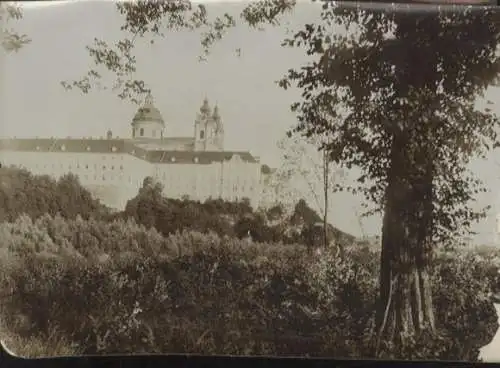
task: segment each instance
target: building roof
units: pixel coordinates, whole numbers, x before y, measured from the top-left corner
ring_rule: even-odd
[[[128,154],[152,163],[191,163],[208,164],[214,162],[220,162],[232,159],[236,154],[240,157],[242,161],[253,163],[259,162],[248,152],[224,151],[189,151],[153,149],[143,145],[136,141],[127,139],[97,139],[51,138],[15,139],[0,139],[0,151],[50,152],[75,153]],[[181,138],[171,138],[176,139],[182,142]]]
[[[132,141],[137,146],[147,150],[182,150],[193,150],[195,143],[195,137],[167,137],[160,140],[151,141],[151,139],[145,139],[137,138]]]
[[[257,162],[253,156],[248,152],[239,152],[209,151],[198,152],[194,151],[147,151],[147,161],[154,163],[170,163],[174,162],[183,163],[190,163],[209,164],[213,162],[219,162],[231,160],[235,155],[239,156],[242,161],[254,163]]]

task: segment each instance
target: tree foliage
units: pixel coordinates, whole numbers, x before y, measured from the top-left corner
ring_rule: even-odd
[[[319,150],[322,146],[320,139],[307,139],[298,135],[294,135],[289,137],[287,136],[279,141],[277,146],[280,150],[282,155],[281,164],[273,174],[273,180],[267,185],[272,187],[279,203],[295,202],[297,198],[304,198],[308,199],[319,213],[324,213],[326,208],[331,207],[333,203],[331,199],[325,198],[325,183],[331,195],[343,182],[343,173],[332,163],[328,162],[322,151]],[[324,177],[325,167],[326,165],[328,175]]]
[[[391,156],[390,144],[393,136],[403,131],[407,140],[412,142],[413,150],[406,159],[408,169],[416,169],[424,153],[429,154],[428,144],[434,148],[431,160],[435,166],[434,209],[437,222],[433,229],[441,238],[467,232],[470,223],[482,216],[466,206],[481,188],[477,188],[478,181],[468,173],[466,165],[473,156],[482,154],[496,142],[498,119],[489,109],[481,110],[476,103],[477,97],[482,95],[488,86],[498,82],[499,61],[496,55],[497,13],[489,8],[458,11],[442,10],[440,14],[433,12],[411,12],[359,11],[353,8],[325,4],[320,24],[309,24],[284,43],[291,47],[304,47],[307,53],[317,56],[316,60],[298,70],[291,70],[281,82],[284,89],[293,83],[303,90],[302,101],[294,104],[293,108],[298,114],[300,122],[295,130],[308,136],[329,135],[331,142],[324,147],[331,152],[331,158],[345,167],[360,167],[365,170],[358,179],[359,186],[351,188],[365,195],[368,200],[375,204],[375,211],[383,211]],[[321,112],[330,109],[330,115],[343,117],[333,124]],[[339,33],[331,31],[333,25],[347,31]]]
[[[498,117],[489,110],[479,108],[476,102],[488,86],[497,83],[500,61],[497,51],[497,42],[500,32],[497,13],[489,7],[478,10],[439,8],[434,11],[368,11],[324,2],[321,20],[318,24],[308,24],[284,44],[303,48],[316,59],[299,70],[290,70],[280,85],[286,89],[291,83],[302,89],[302,101],[294,104],[292,109],[298,113],[299,123],[293,131],[311,137],[327,135],[330,140],[323,147],[334,161],[348,168],[357,167],[363,169],[356,189],[374,204],[374,211],[383,212],[379,315],[377,319],[379,335],[373,349],[378,352],[381,337],[387,337],[402,351],[417,333],[436,331],[429,275],[434,243],[453,240],[469,231],[472,222],[484,216],[484,211],[475,211],[471,205],[480,183],[466,168],[472,157],[482,155],[497,142]],[[342,32],[332,32],[332,27],[340,28]]]
[[[226,12],[222,16],[210,17],[206,5],[200,4],[195,4],[188,0],[158,1],[139,0],[132,2],[120,2],[116,4],[117,11],[123,18],[121,29],[124,34],[124,38],[113,44],[96,37],[93,44],[86,47],[94,66],[82,78],[71,81],[61,81],[62,86],[67,90],[77,89],[85,94],[94,89],[108,89],[114,91],[119,98],[139,104],[150,90],[146,81],[136,74],[138,57],[135,53],[135,45],[139,42],[148,42],[152,44],[157,40],[169,36],[169,32],[176,30],[189,30],[201,32],[200,42],[202,49],[200,61],[205,60],[209,55],[211,47],[217,42],[223,38],[226,32],[238,24],[238,19],[251,27],[258,28],[263,24],[279,25],[280,16],[294,8],[295,0],[260,0],[249,5],[239,14],[230,14]],[[105,85],[101,83],[102,75],[110,72],[114,78],[112,85]]]
[[[72,219],[78,216],[85,218],[106,216],[109,210],[93,197],[89,191],[81,185],[77,177],[70,174],[63,176],[57,180],[45,175],[41,176],[33,175],[27,171],[13,168],[0,168],[0,221],[15,221],[22,213],[34,219],[46,214],[57,215]]]
[[[377,251],[359,247],[350,247],[346,259],[340,260],[327,250],[319,257],[308,253],[302,245],[291,246],[272,243],[252,243],[232,238],[194,232],[187,232],[166,237],[131,220],[102,221],[77,219],[71,220],[46,215],[34,221],[25,216],[11,223],[1,223],[0,291],[2,296],[2,332],[28,340],[35,336],[42,341],[42,352],[71,351],[75,345],[82,354],[170,353],[295,356],[299,354],[320,357],[368,358],[375,299],[378,267]],[[434,295],[448,308],[441,308],[438,313],[446,340],[423,338],[414,342],[403,355],[388,347],[384,351],[384,358],[476,360],[479,348],[490,340],[497,326],[495,311],[485,296],[497,277],[490,253],[479,259],[474,253],[441,254],[432,273]],[[13,352],[33,355],[36,351],[13,347]]]
[[[114,214],[111,218],[132,218],[140,224],[149,228],[154,226],[161,234],[168,235],[186,231],[197,231],[205,234],[214,232],[220,236],[243,238],[248,238],[256,242],[279,242],[287,244],[303,243],[313,248],[325,243],[317,237],[322,233],[317,224],[323,220],[314,209],[310,208],[304,199],[297,201],[290,213],[286,213],[280,205],[264,210],[253,210],[248,201],[230,202],[219,199],[209,199],[203,202],[186,199],[176,199],[165,197],[163,193],[163,187],[152,178],[148,177],[144,181],[143,187],[139,191],[138,195],[129,201],[123,213]],[[328,224],[330,239],[345,244],[351,244],[357,242],[354,237],[339,230]]]
[[[497,84],[500,62],[497,51],[500,32],[498,13],[491,8],[434,7],[434,11],[418,11],[393,7],[390,12],[383,10],[366,10],[324,1],[320,20],[307,25],[284,42],[283,46],[302,47],[314,61],[296,70],[290,70],[279,84],[284,88],[294,85],[303,91],[301,100],[292,106],[300,121],[292,132],[310,138],[329,137],[320,147],[328,153],[330,160],[347,168],[360,168],[362,172],[355,185],[346,189],[363,195],[373,207],[367,213],[384,212],[378,314],[376,324],[379,331],[374,352],[379,353],[380,334],[385,333],[397,347],[398,354],[403,354],[417,339],[437,339],[432,299],[431,270],[435,244],[452,244],[456,239],[468,234],[472,223],[484,217],[486,211],[473,209],[474,196],[484,189],[467,166],[473,157],[482,156],[497,144],[498,117],[487,108],[480,108],[477,101],[489,86]],[[122,30],[132,36],[112,47],[100,40],[88,50],[97,65],[115,74],[117,82],[113,87],[122,98],[138,102],[139,96],[147,91],[146,82],[135,79],[136,60],[132,53],[135,39],[162,36],[160,28],[209,29],[202,39],[202,45],[209,46],[236,22],[229,15],[212,23],[204,20],[207,14],[203,7],[193,10],[189,2],[172,2],[169,6],[139,1],[133,5],[118,8],[125,20]],[[254,28],[264,23],[277,24],[278,17],[296,4],[283,0],[265,0],[248,6],[241,14],[242,20]],[[80,81],[65,84],[68,89],[76,87],[87,93],[101,76],[95,69]],[[153,214],[147,204],[143,208],[151,223],[159,218],[168,218],[164,207]],[[256,223],[242,218],[239,222],[244,228]]]
[[[27,35],[18,33],[12,25],[12,23],[22,18],[22,7],[16,2],[2,2],[0,5],[0,17],[2,46],[6,52],[10,52],[14,51],[16,52],[25,45],[31,42],[31,40]]]

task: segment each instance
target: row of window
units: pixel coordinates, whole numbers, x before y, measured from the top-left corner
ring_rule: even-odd
[[[229,182],[224,183],[224,192],[231,187],[233,192],[241,192],[252,191],[256,188],[254,186],[245,182],[240,182],[239,180],[236,182]],[[93,174],[93,180],[111,181],[120,179],[121,181],[123,178],[123,173],[117,174],[101,175]],[[57,165],[61,169],[65,170],[65,165],[61,164],[58,165],[54,164],[48,164],[40,165],[36,164],[34,169],[45,169],[49,168],[56,169]],[[220,186],[220,181],[215,182],[209,179],[210,193],[217,191]],[[193,181],[190,186],[194,193],[197,189],[197,182]],[[112,170],[116,169],[115,165],[107,166],[102,164],[102,169],[105,170],[108,168]],[[80,166],[78,163],[75,168],[79,169],[84,166],[86,170],[90,168],[88,164]],[[92,175],[85,174],[85,175],[80,176],[87,181]],[[170,176],[169,179],[173,182],[180,182],[174,178],[179,178],[179,176],[174,177]],[[163,173],[162,178],[164,182],[167,181],[167,177],[165,173]],[[29,169],[24,165],[14,165],[25,169]],[[132,184],[132,178],[128,175],[128,182]],[[120,164],[119,169],[123,172],[124,167]],[[69,164],[68,168],[70,172],[73,167]],[[97,169],[97,164],[93,164],[94,169]],[[183,184],[180,186],[186,188]],[[156,178],[159,178],[158,174]]]
[[[94,182],[95,181],[99,180],[106,181],[111,181],[118,180],[122,181],[123,180],[123,176],[121,175],[111,175],[108,177],[107,177],[104,175],[101,176],[95,175],[93,177]],[[82,178],[87,181],[89,180],[89,175],[83,175]],[[127,182],[132,183],[132,179],[129,175],[128,180],[129,181]]]
[[[140,137],[144,137],[145,133],[145,132],[144,128],[139,128],[139,130],[138,132]],[[133,129],[132,134],[133,138],[135,138],[137,133],[137,129]],[[157,135],[157,130],[152,130],[152,137],[156,137]],[[160,137],[164,136],[163,135],[161,131],[160,132]]]
[[[108,169],[113,170],[117,169],[122,170],[124,169],[124,166],[122,165],[117,166],[113,165],[108,166],[104,165],[102,165],[102,169],[104,170]],[[48,164],[41,165],[35,164],[35,168],[37,169],[42,168],[46,169],[49,168],[55,169],[57,165],[56,164],[46,165]],[[80,169],[82,168],[89,169],[90,165],[87,164],[83,165],[77,164],[75,165],[76,169]],[[66,165],[62,164],[58,164],[60,169],[65,169]],[[70,170],[74,169],[73,168],[73,165],[69,165],[66,167]],[[94,163],[93,168],[93,169],[97,169],[99,165],[95,164]],[[24,168],[24,165],[20,165],[23,166]]]
[[[66,147],[64,144],[58,147],[62,151],[66,151]],[[113,152],[117,152],[118,148],[114,146],[112,146],[111,151]],[[86,151],[91,151],[91,147],[89,146],[87,146],[86,149]],[[36,146],[36,150],[39,151],[41,150],[41,148],[40,146]]]
[[[199,159],[198,157],[194,157],[193,160],[194,163],[199,163]],[[65,145],[63,145],[59,148],[63,151],[65,151],[66,150]],[[172,162],[176,162],[176,158],[175,157],[171,157],[170,160]],[[114,152],[118,151],[116,147],[112,147],[112,151]],[[132,155],[136,155],[136,151],[132,149],[131,153]],[[102,158],[102,160],[106,160],[107,155],[103,155]],[[35,150],[40,151],[40,146],[37,146]],[[87,146],[87,151],[91,151],[91,150],[90,146]],[[123,161],[123,155],[121,155],[119,159]],[[111,159],[114,160],[115,158],[115,156],[111,156]],[[145,153],[142,157],[142,158],[146,158],[146,157]]]
[[[234,187],[235,186],[240,186],[244,188],[248,185],[251,191],[252,190],[254,186],[251,184],[244,178],[237,177],[235,181]],[[164,172],[160,175],[160,174],[157,169],[156,177],[159,179],[164,181],[169,180],[173,180],[173,178],[172,174],[168,175],[166,174],[168,173]],[[213,182],[213,180],[209,180],[210,184],[211,186]]]
[[[224,185],[224,189],[226,190],[232,187],[232,191],[235,192],[244,192],[248,191],[251,192],[254,190],[254,186],[250,185],[249,186],[243,185],[233,184],[231,185]],[[219,187],[215,185],[211,184],[208,188],[203,186],[202,185],[200,189],[210,189],[207,191],[212,192],[217,192],[219,191]],[[196,192],[198,188],[197,182],[193,181],[191,184],[191,191]],[[206,190],[201,190],[204,191]]]
[[[123,165],[116,166],[114,165],[102,165],[92,164],[94,165],[84,164],[86,165],[76,164],[75,166],[71,165],[71,164],[67,166],[63,164],[42,164],[44,165],[34,164],[35,169],[45,169],[50,168],[55,169],[58,167],[63,170],[67,168],[70,172],[74,167],[77,169],[83,169],[89,170],[91,165],[94,170],[97,170],[99,165],[103,170],[115,170],[119,169],[121,171],[125,170]],[[172,181],[172,177],[171,173],[168,177],[166,172],[163,172],[160,176],[157,170],[156,177],[164,181],[168,179]],[[244,188],[246,183],[247,185],[247,180],[240,180],[244,178],[237,177],[236,180],[235,187],[240,185]],[[19,165],[24,168],[26,165]],[[252,188],[254,186],[249,186]]]

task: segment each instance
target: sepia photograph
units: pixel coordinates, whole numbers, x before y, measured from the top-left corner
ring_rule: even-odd
[[[500,13],[496,6],[419,3],[369,3],[283,0],[233,1],[84,1],[0,2],[0,338],[2,346],[14,355],[27,358],[119,354],[174,354],[486,362],[500,362]]]

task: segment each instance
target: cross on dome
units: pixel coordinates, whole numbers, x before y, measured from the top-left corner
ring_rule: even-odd
[[[145,105],[153,105],[154,103],[154,99],[151,93],[152,92],[149,92],[146,97],[145,100]]]

